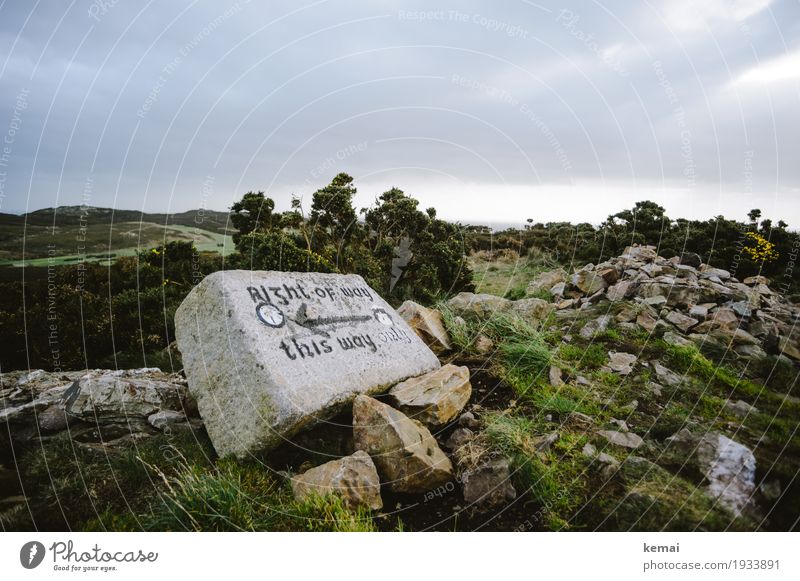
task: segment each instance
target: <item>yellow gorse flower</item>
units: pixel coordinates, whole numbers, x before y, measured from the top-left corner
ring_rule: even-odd
[[[775,245],[756,232],[746,232],[745,235],[747,242],[742,250],[752,261],[760,263],[772,262],[778,259],[779,255],[775,248]]]

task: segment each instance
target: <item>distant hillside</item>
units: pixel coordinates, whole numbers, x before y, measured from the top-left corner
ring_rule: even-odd
[[[0,213],[0,226],[15,225],[57,226],[80,225],[82,217],[87,223],[96,224],[107,224],[119,222],[146,222],[167,225],[179,225],[196,227],[211,231],[229,234],[228,213],[219,211],[198,209],[172,214],[158,213],[147,213],[136,210],[122,210],[110,208],[71,206],[60,206],[56,208],[46,208],[20,215]]]
[[[144,213],[139,211],[77,206],[63,206],[56,208],[47,208],[20,215],[0,213],[0,265],[21,266],[23,257],[26,265],[41,265],[49,259],[56,259],[57,263],[68,263],[87,258],[96,261],[107,261],[174,240],[192,241],[201,251],[215,251],[225,254],[233,250],[227,212],[199,209],[173,214]]]

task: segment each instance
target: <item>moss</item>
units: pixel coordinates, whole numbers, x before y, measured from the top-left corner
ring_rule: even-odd
[[[659,466],[640,458],[630,458],[623,462],[615,478],[615,484],[623,491],[612,496],[605,496],[598,504],[600,519],[595,524],[598,529],[624,531],[695,531],[752,530],[753,524],[748,521],[734,516],[701,490],[679,477],[674,476]]]

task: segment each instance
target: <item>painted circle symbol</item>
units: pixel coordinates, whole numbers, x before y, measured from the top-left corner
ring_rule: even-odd
[[[282,327],[285,323],[285,318],[283,312],[276,306],[270,303],[260,303],[256,308],[256,313],[259,319],[266,325],[275,328]]]

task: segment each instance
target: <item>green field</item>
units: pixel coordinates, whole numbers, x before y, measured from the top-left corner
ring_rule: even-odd
[[[25,226],[19,225],[4,226],[0,249],[0,266],[42,266],[71,264],[83,261],[106,263],[122,256],[132,256],[142,250],[159,246],[172,241],[191,241],[202,252],[217,252],[226,255],[234,251],[232,236],[185,225],[166,225],[149,222],[120,222],[89,225],[82,229],[77,225],[55,226],[29,225]]]

